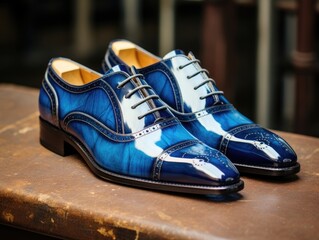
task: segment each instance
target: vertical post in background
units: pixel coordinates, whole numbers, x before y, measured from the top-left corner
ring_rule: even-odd
[[[213,1],[211,0],[205,0],[203,6],[203,18],[201,59],[203,59],[203,66],[209,71],[211,75],[216,81],[219,88],[224,91],[228,99],[232,101],[234,97],[234,83],[236,68],[236,54],[234,50],[236,33],[236,8],[234,0]]]
[[[298,3],[299,4],[298,9],[297,32],[297,48],[293,56],[293,60],[296,71],[296,95],[295,128],[296,132],[302,133],[306,134],[307,132],[309,117],[312,102],[312,96],[314,91],[313,86],[315,59],[314,45],[315,23],[315,0],[299,0]]]
[[[275,92],[273,88],[274,73],[273,58],[273,54],[272,54],[274,45],[273,41],[274,12],[274,0],[259,0],[257,6],[258,4],[258,25],[257,60],[257,67],[256,100],[257,98],[256,106],[257,120],[255,121],[265,127],[271,127],[272,105],[273,98],[271,93]]]
[[[76,1],[75,2],[75,30],[74,34],[75,48],[76,54],[80,57],[85,57],[90,54],[92,45],[92,36],[90,23],[91,3],[93,3],[89,0],[78,0]]]
[[[128,39],[131,41],[138,43],[140,39],[140,33],[141,25],[139,15],[140,4],[140,0],[125,0],[123,1],[124,19],[124,29],[127,40]]]
[[[175,0],[160,0],[159,29],[159,52],[160,56],[163,56],[168,52],[174,49],[174,43],[175,33],[174,35],[175,27]]]
[[[296,84],[295,77],[295,72],[289,68],[289,70],[284,71],[283,76],[283,86],[282,84],[283,90],[283,99],[282,97],[283,103],[282,116],[283,118],[281,122],[282,126],[282,130],[287,131],[292,131],[294,126],[293,125],[295,121],[295,102],[296,98],[295,93]],[[297,22],[297,15],[293,12],[288,12],[288,11],[284,13],[284,30],[285,28],[284,39],[285,39],[283,49],[284,47],[284,59],[291,59],[293,53],[296,48],[296,44]]]

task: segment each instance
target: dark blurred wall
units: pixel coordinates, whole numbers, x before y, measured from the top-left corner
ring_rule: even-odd
[[[112,39],[132,36],[125,27],[125,12],[122,1],[116,0],[96,0],[92,1],[78,0],[48,0],[44,1],[36,0],[22,0],[18,1],[0,1],[0,61],[1,83],[12,83],[39,88],[47,64],[50,58],[61,56],[70,58],[100,72],[100,64],[108,44]],[[236,4],[236,26],[233,33],[234,39],[233,51],[231,55],[235,60],[232,84],[233,102],[237,108],[251,119],[255,120],[255,99],[257,31],[257,13],[254,1],[246,1],[252,4]],[[287,29],[287,14],[294,16],[295,12],[276,9],[277,18],[276,29],[275,77],[276,89],[273,94],[276,102],[274,111],[273,128],[289,131],[293,131],[293,127],[285,117],[285,98],[288,87],[284,79],[288,76],[293,79],[293,71],[291,60],[285,51],[288,42],[286,38],[295,38]],[[186,52],[191,51],[201,60],[202,47],[203,1],[189,1],[175,0],[175,48],[182,49]],[[158,54],[159,50],[159,0],[139,0],[138,19],[139,27],[133,40],[151,52]],[[312,113],[312,120],[309,124],[310,131],[306,133],[319,137],[319,119],[316,108]],[[318,74],[313,91],[318,91]],[[318,42],[319,28],[316,28],[316,43]],[[319,100],[316,95],[314,106],[318,106]],[[87,26],[82,26],[85,17]],[[317,43],[316,50],[318,57],[319,47]],[[318,23],[318,13],[315,21]]]

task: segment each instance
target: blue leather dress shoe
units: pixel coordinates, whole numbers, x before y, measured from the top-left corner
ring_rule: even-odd
[[[139,73],[143,74],[147,83],[152,86],[155,91],[168,106],[173,113],[182,123],[187,130],[200,140],[211,147],[219,150],[223,153],[233,162],[240,172],[274,176],[284,176],[294,174],[300,171],[300,166],[297,162],[297,157],[295,153],[288,143],[280,137],[272,132],[257,125],[237,111],[224,96],[222,91],[218,90],[214,80],[209,77],[207,70],[201,68],[199,60],[196,59],[192,53],[185,55],[181,50],[176,50],[169,53],[162,59],[150,53],[136,45],[126,40],[117,40],[110,43],[102,65],[105,72],[109,68],[117,64],[125,64],[129,66],[134,65]]]
[[[142,75],[136,73],[134,68],[129,68],[125,66],[115,66],[104,75],[95,72],[77,63],[65,58],[57,58],[50,61],[40,91],[39,100],[40,122],[40,141],[42,145],[54,152],[63,156],[72,153],[75,149],[80,154],[94,173],[100,177],[113,182],[139,187],[159,190],[201,194],[215,194],[237,192],[243,188],[243,183],[240,179],[238,171],[226,156],[202,143],[188,132],[144,80]]]

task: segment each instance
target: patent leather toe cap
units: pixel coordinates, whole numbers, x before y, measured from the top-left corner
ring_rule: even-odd
[[[259,127],[255,127],[251,128],[242,126],[243,130],[237,130],[235,134],[230,131],[224,136],[220,147],[221,151],[225,154],[231,159],[233,163],[245,164],[249,165],[269,167],[273,167],[277,168],[291,166],[296,164],[297,158],[296,154],[290,146],[286,141],[276,134],[266,129]]]
[[[175,182],[187,184],[217,186],[229,185],[239,181],[239,173],[233,164],[229,161],[227,157],[218,151],[210,148],[203,144],[202,143],[190,141],[191,142],[181,143],[174,146],[163,153],[157,158],[154,169],[154,178],[161,181]]]

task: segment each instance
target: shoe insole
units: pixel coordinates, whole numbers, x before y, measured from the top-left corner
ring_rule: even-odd
[[[89,69],[82,66],[70,60],[66,59],[57,59],[52,62],[52,67],[61,78],[70,84],[80,86],[90,82],[97,79],[101,77],[103,75],[99,75],[99,74],[89,70]]]
[[[159,61],[160,61],[160,59],[153,55],[141,49],[136,45],[128,41],[117,41],[112,44],[112,48],[116,55],[125,63],[130,66],[134,66],[137,68],[141,68],[146,67]]]

